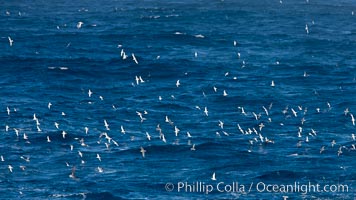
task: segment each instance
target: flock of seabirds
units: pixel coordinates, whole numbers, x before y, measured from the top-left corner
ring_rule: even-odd
[[[315,108],[311,111],[306,107],[299,105],[291,106],[287,106],[284,110],[278,111],[273,110],[273,103],[268,106],[262,106],[260,110],[252,111],[248,111],[242,106],[238,107],[237,114],[256,121],[258,126],[244,127],[238,123],[234,125],[236,130],[235,134],[248,135],[253,137],[247,141],[250,145],[273,144],[279,142],[278,139],[266,137],[263,133],[264,127],[268,126],[273,120],[270,114],[272,111],[288,117],[300,120],[299,126],[296,127],[295,133],[298,140],[297,146],[301,146],[303,142],[308,143],[320,133],[315,129],[306,129],[302,126],[306,120],[307,112],[311,112],[323,114],[323,108]],[[62,128],[60,122],[53,122],[53,127],[61,137],[55,139],[68,142],[69,138],[73,140],[72,144],[68,146],[68,151],[77,152],[77,157],[81,160],[80,163],[73,163],[67,162],[63,163],[68,167],[68,178],[77,179],[76,175],[77,165],[85,165],[87,159],[97,159],[98,163],[102,161],[102,152],[97,152],[91,158],[85,155],[85,151],[80,149],[91,148],[85,141],[85,137],[80,138],[67,137],[72,133]],[[166,138],[177,138],[182,134],[189,139],[189,149],[193,152],[199,150],[193,142],[195,135],[187,131],[183,132],[179,126],[166,115],[162,122],[155,127],[156,133],[143,132],[146,141],[159,140],[163,143],[169,143]],[[31,135],[37,133],[42,135],[43,142],[52,143],[54,139],[52,135],[47,133],[46,129],[41,127],[41,123],[47,119],[39,113],[33,113],[33,115],[28,117],[32,119],[35,129],[30,131],[17,127],[17,124],[11,124],[10,120],[4,127],[5,134],[9,135],[25,142],[31,145]],[[114,128],[110,124],[110,120],[102,119],[102,132],[96,133],[91,132],[91,127],[83,126],[81,131],[86,135],[97,134],[98,139],[97,145],[105,145],[105,149],[109,149],[113,146],[120,146],[120,141],[117,140],[116,134],[131,134],[126,129],[124,124]],[[356,151],[356,137],[355,133],[349,133],[349,145],[338,144],[337,140],[331,140],[327,144],[320,146],[319,153],[323,154],[326,150],[330,149],[334,150],[336,156],[342,156],[344,151]],[[20,165],[16,166],[9,162],[6,156],[0,154],[0,162],[4,163],[7,167],[8,173],[15,173],[19,171],[25,171],[31,163],[31,155],[28,154],[17,157]],[[140,65],[140,61],[137,58],[134,53],[127,54],[122,45],[118,45],[121,51],[120,55],[122,59]],[[88,101],[88,105],[95,101],[105,101],[105,98],[91,89],[87,88],[85,94],[86,98],[93,99],[93,101]],[[217,120],[216,125],[221,130],[216,132],[217,137],[225,136],[227,137],[232,134],[224,129],[224,120]],[[347,108],[340,111],[347,120],[350,125],[355,126],[355,119],[352,111]],[[140,85],[151,84],[141,76],[136,74],[130,86],[135,87]],[[144,123],[149,117],[149,111],[135,111],[138,123]],[[208,106],[192,105],[197,112],[208,118],[210,114]],[[144,145],[137,149],[137,153],[144,159],[150,158],[150,153]],[[210,89],[214,93],[225,97],[229,97],[229,91],[220,89],[215,86]],[[20,111],[15,107],[9,105],[5,107],[7,116],[10,117]],[[176,88],[183,87],[185,83],[183,79],[177,79],[172,82]],[[9,47],[16,45],[16,41],[11,36],[7,36]],[[96,173],[101,173],[105,172],[105,166],[99,165],[95,169]],[[171,130],[163,130],[160,125],[166,123],[171,126]],[[83,28],[83,22],[78,22],[76,26],[77,30]],[[270,87],[276,87],[278,83],[272,80],[270,80]],[[48,102],[47,109],[51,110],[55,103]],[[331,103],[325,102],[326,109],[332,110]],[[49,67],[49,69],[59,68],[61,70],[67,70],[67,67]],[[300,75],[308,79],[309,73],[305,72]],[[162,96],[158,96],[157,101],[166,101]],[[212,172],[211,180],[216,180],[215,172]],[[309,34],[309,28],[306,23],[305,30],[306,34]],[[65,118],[67,113],[60,111],[60,115]],[[237,46],[238,41],[231,41],[232,45]],[[237,53],[237,59],[242,59],[241,53]],[[200,34],[194,36],[197,38],[205,38]],[[199,57],[198,52],[194,52],[194,57]],[[242,61],[242,68],[245,67],[245,61]],[[6,11],[6,15],[10,15],[10,11]],[[111,109],[115,110],[116,108],[113,104]],[[224,76],[229,76],[228,71]],[[280,126],[285,126],[281,121]],[[173,34],[181,34],[183,33],[177,32]],[[202,93],[202,99],[206,95]],[[252,152],[250,148],[247,152]],[[161,58],[158,55],[156,59]]]

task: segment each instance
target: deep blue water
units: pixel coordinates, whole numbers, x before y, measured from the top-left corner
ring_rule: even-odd
[[[310,1],[282,0],[245,1],[241,0],[207,1],[170,0],[166,1],[142,0],[68,1],[36,1],[0,1],[0,153],[3,159],[0,163],[0,199],[257,199],[311,199],[355,199],[356,170],[355,127],[351,121],[356,110],[356,13],[356,2],[349,0]],[[347,185],[347,192],[278,192],[258,191],[257,183],[282,185],[295,184]],[[235,182],[246,187],[244,192],[218,192],[216,186],[222,182],[228,184]],[[179,188],[179,182],[190,184],[198,183],[215,186],[214,191],[208,194],[194,189]],[[104,119],[108,123],[110,131],[104,125]],[[119,55],[123,49],[126,59]],[[214,172],[217,180],[210,180]],[[146,151],[143,159],[141,147]],[[134,62],[132,52],[139,63]],[[68,133],[63,139],[62,131]],[[34,113],[39,121],[33,120]],[[14,41],[11,46],[8,37]],[[137,113],[142,113],[142,121]],[[136,82],[135,77],[143,79]],[[179,129],[176,137],[175,127]],[[75,178],[70,177],[73,170]],[[89,98],[88,90],[93,93]],[[84,23],[78,28],[78,22]]]

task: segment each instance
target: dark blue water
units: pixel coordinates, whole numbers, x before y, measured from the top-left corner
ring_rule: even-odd
[[[356,2],[349,0],[280,1],[275,0],[253,1],[190,1],[186,0],[152,1],[109,0],[105,1],[0,1],[0,120],[0,155],[0,199],[259,199],[355,199],[356,170],[355,127],[351,121],[356,110],[356,14]],[[332,190],[316,191],[311,190],[277,191],[266,190],[269,183],[279,188],[288,184],[309,185],[333,185]],[[222,187],[234,183],[240,183],[239,190],[233,191]],[[213,186],[211,193],[193,186],[199,182],[204,189]],[[341,192],[340,185],[346,186],[347,190]],[[122,59],[122,50],[128,58]],[[104,125],[104,119],[109,124],[108,129]],[[145,149],[145,158],[141,152],[141,148]],[[133,60],[132,53],[136,57],[138,64]],[[215,172],[216,180],[211,179]],[[88,90],[93,93],[89,98]],[[63,139],[63,130],[67,133]],[[8,37],[13,41],[11,46]]]

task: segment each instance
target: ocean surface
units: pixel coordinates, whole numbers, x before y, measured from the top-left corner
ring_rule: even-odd
[[[356,199],[356,128],[353,118],[356,113],[356,3],[351,0],[264,0],[258,1],[236,0],[163,0],[126,0],[80,1],[58,0],[10,1],[2,0],[0,7],[0,199],[252,199]]]

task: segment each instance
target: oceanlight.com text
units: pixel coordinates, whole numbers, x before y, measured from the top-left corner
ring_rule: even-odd
[[[253,182],[245,184],[237,182],[238,181],[228,183],[224,182],[208,183],[200,181],[194,182],[180,182],[174,183],[168,182],[165,186],[166,191],[170,192],[187,193],[199,193],[208,194],[213,192],[222,193],[237,193],[246,194],[254,192],[255,193],[282,193],[280,194],[295,193],[307,194],[310,193],[345,193],[349,192],[349,186],[345,184],[322,184],[309,182],[305,183],[296,182],[289,184],[280,184],[260,182],[255,183]]]

